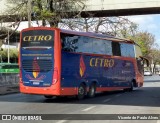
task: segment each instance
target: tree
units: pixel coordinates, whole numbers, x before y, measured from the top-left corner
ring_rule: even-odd
[[[152,65],[152,70],[154,74],[157,70],[156,69],[156,65],[160,63],[160,59],[159,58],[160,54],[160,50],[155,48],[153,48],[152,50],[151,48],[150,56],[152,61],[151,62],[153,66]]]
[[[136,30],[137,25],[127,19],[128,18],[122,17],[105,17],[95,18],[91,16],[92,17],[87,18],[83,18],[69,19],[63,19],[59,25],[60,28],[66,28],[68,29],[80,31],[93,32],[105,34],[110,34],[119,37],[126,38],[127,36],[127,34],[131,36],[133,36]]]
[[[14,48],[10,49],[10,54],[11,62],[17,63],[18,61],[18,49],[17,48]]]
[[[150,58],[151,54],[151,49],[154,47],[155,43],[155,39],[154,35],[148,32],[137,32],[134,36],[130,37],[130,38],[136,42],[136,43],[140,45],[142,52],[143,56]]]
[[[159,49],[158,51],[158,46],[155,42],[155,38],[153,34],[150,33],[145,31],[146,32],[137,32],[134,36],[130,37],[133,41],[134,40],[141,48],[141,49],[143,56],[147,58],[150,62],[149,61],[150,65],[150,68],[152,72],[155,72],[156,67],[157,63],[160,63],[159,57],[160,53]],[[157,48],[154,47],[156,46]]]
[[[18,49],[14,48],[13,48],[11,49],[10,50],[10,61],[15,63],[18,62]],[[0,55],[2,56],[2,60],[3,62],[7,62],[8,56],[8,49],[3,49],[3,51],[0,51]]]
[[[42,25],[45,26],[48,21],[51,27],[56,27],[58,26],[58,22],[60,22],[62,18],[66,18],[70,17],[74,18],[79,16],[81,12],[85,7],[85,5],[83,2],[86,0],[32,0],[31,5],[32,12],[31,12],[33,21],[34,20],[37,20],[38,23],[38,20],[42,20]],[[27,18],[27,7],[28,0],[8,0],[8,3],[12,3],[13,4],[8,4],[8,9],[9,7],[7,14],[10,15],[17,14],[18,16],[18,20],[20,20],[20,22],[23,18]]]

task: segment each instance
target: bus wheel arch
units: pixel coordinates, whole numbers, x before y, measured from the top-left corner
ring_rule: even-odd
[[[86,88],[87,86],[85,82],[82,82],[79,86],[78,88],[77,97],[79,100],[83,99],[85,97],[87,90]]]
[[[136,81],[137,80],[133,79],[130,84],[130,89],[129,87],[128,91],[133,91],[134,87],[138,86],[136,85]]]
[[[53,98],[53,95],[44,95],[45,98],[49,99]]]
[[[133,86],[133,87],[137,87],[137,84],[135,79],[132,80]]]
[[[95,97],[96,89],[97,83],[98,82],[94,81],[90,84],[89,88],[88,95],[90,98]]]

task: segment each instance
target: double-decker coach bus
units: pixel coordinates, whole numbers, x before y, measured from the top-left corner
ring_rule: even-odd
[[[19,58],[20,72],[20,92],[28,94],[38,94],[43,95],[47,98],[51,98],[53,96],[63,96],[76,95],[80,99],[84,98],[87,94],[90,97],[94,97],[96,92],[110,91],[122,89],[127,90],[131,90],[135,87],[141,87],[143,84],[143,56],[142,58],[139,46],[133,41],[125,39],[121,39],[110,36],[99,34],[82,32],[70,31],[57,28],[43,27],[32,27],[22,30],[20,36],[20,54]]]

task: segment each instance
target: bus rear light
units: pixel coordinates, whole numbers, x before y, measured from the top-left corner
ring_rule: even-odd
[[[58,80],[58,71],[56,67],[54,70],[53,80],[52,78],[52,84],[56,84]]]
[[[53,79],[53,84],[57,84],[55,83],[59,80],[57,79]]]
[[[19,82],[22,83],[22,74],[20,70],[19,77]]]
[[[20,76],[19,81],[21,84],[22,82],[22,78]]]

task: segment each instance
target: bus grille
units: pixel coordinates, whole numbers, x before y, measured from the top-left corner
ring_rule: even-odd
[[[52,64],[53,64],[51,60],[36,60],[36,61],[36,68],[34,64],[35,64],[35,63],[32,63],[35,61],[31,60],[23,60],[22,63],[22,68],[27,72],[47,72],[52,70]]]

